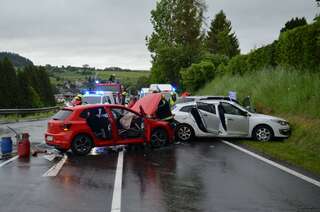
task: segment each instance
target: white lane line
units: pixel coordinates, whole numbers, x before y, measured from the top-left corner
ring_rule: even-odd
[[[122,183],[123,164],[124,151],[121,151],[118,156],[118,159],[116,173],[114,186],[112,203],[111,208],[111,212],[120,212],[121,210],[121,201]]]
[[[19,156],[18,155],[11,158],[12,159],[7,160],[4,162],[0,164],[0,167],[2,167],[11,162],[17,159]]]
[[[64,154],[63,158],[56,164],[51,167],[47,172],[43,174],[43,177],[53,177],[57,176],[60,171],[62,168],[67,159],[68,158],[66,154]]]
[[[268,164],[280,169],[281,170],[299,178],[314,185],[318,187],[320,187],[320,182],[316,180],[306,176],[300,173],[286,167],[275,162],[265,158],[252,152],[238,146],[227,141],[225,141],[223,140],[222,142],[245,153],[258,159]]]

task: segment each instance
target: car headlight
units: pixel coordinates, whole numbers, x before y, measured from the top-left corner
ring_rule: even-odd
[[[279,120],[272,120],[272,121],[277,123],[283,126],[289,125],[288,124],[288,122],[287,121]]]

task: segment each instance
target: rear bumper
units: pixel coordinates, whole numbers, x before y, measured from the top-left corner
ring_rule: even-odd
[[[45,133],[45,141],[47,145],[52,146],[63,149],[69,149],[71,145],[72,135],[71,133],[61,133],[59,134]]]

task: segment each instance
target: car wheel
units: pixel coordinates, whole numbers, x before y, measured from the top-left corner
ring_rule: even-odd
[[[255,140],[262,141],[270,141],[273,137],[273,131],[270,127],[265,125],[260,125],[262,126],[258,126],[254,129],[253,133],[253,137]]]
[[[184,142],[188,142],[192,140],[194,136],[194,131],[192,127],[186,124],[182,124],[178,126],[176,130],[176,135],[177,139]]]
[[[151,141],[150,142],[152,147],[154,148],[158,148],[166,145],[168,141],[168,136],[166,130],[161,128],[157,128],[159,129],[155,129],[152,133],[151,137]]]
[[[89,136],[82,134],[80,134],[76,136],[73,141],[72,144],[71,148],[73,152],[77,155],[87,155],[91,150],[93,146],[93,144],[92,140]]]

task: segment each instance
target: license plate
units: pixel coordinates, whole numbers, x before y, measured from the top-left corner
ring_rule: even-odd
[[[47,141],[53,141],[53,136],[47,136]]]

